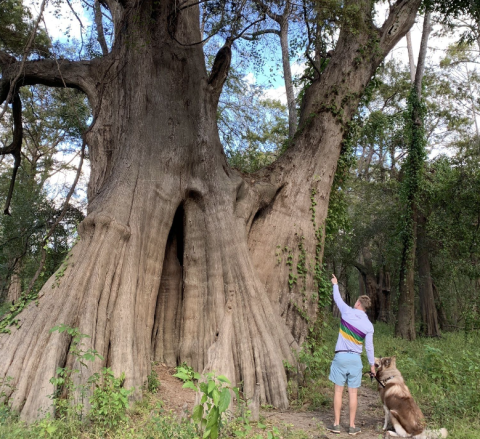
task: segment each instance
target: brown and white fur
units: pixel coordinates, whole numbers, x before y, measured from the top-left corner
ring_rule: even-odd
[[[437,431],[426,430],[423,413],[415,402],[400,372],[396,366],[396,357],[388,357],[384,358],[375,358],[375,365],[377,369],[377,378],[385,387],[379,384],[378,388],[385,412],[385,422],[382,430],[387,430],[389,420],[390,420],[396,432],[389,432],[390,436],[419,439],[446,438],[448,434],[446,429],[443,428]]]

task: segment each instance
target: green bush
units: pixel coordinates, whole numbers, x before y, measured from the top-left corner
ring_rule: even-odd
[[[125,378],[123,373],[119,378],[115,378],[113,371],[109,368],[103,368],[99,379],[95,384],[95,389],[92,396],[89,400],[91,407],[89,414],[90,420],[101,429],[115,429],[123,422],[127,421],[126,411],[128,407],[128,398],[134,389],[125,389],[123,385]]]

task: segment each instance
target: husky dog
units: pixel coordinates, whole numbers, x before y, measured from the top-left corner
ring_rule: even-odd
[[[385,412],[385,422],[382,430],[387,430],[389,420],[390,420],[396,432],[388,432],[390,436],[419,439],[423,439],[446,438],[448,434],[447,430],[443,428],[437,431],[426,430],[423,413],[415,402],[400,372],[396,367],[396,357],[388,357],[384,358],[375,358],[375,367],[377,368],[378,388]]]

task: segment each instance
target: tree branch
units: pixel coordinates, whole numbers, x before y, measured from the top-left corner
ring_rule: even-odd
[[[258,36],[266,34],[275,34],[279,36],[280,36],[280,31],[276,29],[264,29],[266,30],[262,30],[254,32],[250,34],[246,34],[241,37],[243,39],[251,41],[255,41]]]
[[[102,17],[101,7],[99,1],[97,0],[94,5],[95,22],[97,34],[97,39],[101,47],[103,55],[106,56],[108,53],[108,47],[105,38]]]
[[[47,59],[22,63],[12,61],[12,57],[7,54],[0,51],[0,66],[2,69],[2,80],[0,84],[0,104],[7,100],[11,91],[23,86],[40,84],[55,87],[68,87],[78,89],[86,93],[89,98],[92,102],[96,102],[96,90],[95,85],[97,77],[103,63],[103,59],[96,59],[88,61],[71,61],[62,59],[58,60]]]
[[[421,3],[421,0],[399,0],[390,8],[390,12],[388,17],[379,31],[380,35],[380,45],[384,57],[390,51],[412,26],[415,22],[416,14]]]

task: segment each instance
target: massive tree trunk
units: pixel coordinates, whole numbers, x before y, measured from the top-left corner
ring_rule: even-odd
[[[0,378],[12,376],[14,386],[1,389],[28,421],[51,409],[48,396],[55,392],[50,380],[58,366],[70,365],[82,371],[73,377],[75,385],[84,384],[91,374],[108,365],[117,374],[126,373],[125,387],[135,386],[137,397],[154,359],[173,365],[185,361],[195,369],[226,374],[234,384],[242,383],[245,396],[252,397],[256,383],[260,383],[260,400],[284,409],[288,404],[283,359],[293,363],[294,355],[316,315],[315,266],[320,266],[323,248],[323,229],[329,195],[344,132],[367,83],[382,59],[411,26],[419,0],[399,1],[381,30],[371,24],[370,4],[360,4],[360,30],[344,29],[340,34],[336,53],[321,78],[312,84],[305,95],[300,125],[291,147],[274,165],[246,177],[228,167],[218,136],[216,121],[217,103],[228,67],[219,57],[216,74],[207,75],[201,45],[191,45],[200,39],[198,5],[179,11],[174,1],[128,3],[123,0],[123,21],[116,19],[116,41],[111,53],[102,59],[74,62],[49,60],[27,63],[17,85],[38,84],[76,87],[88,94],[94,110],[94,125],[87,136],[91,160],[88,215],[79,228],[80,240],[73,249],[65,270],[50,279],[39,293],[38,307],[32,304],[18,316],[21,326],[0,337]],[[71,339],[64,333],[48,332],[60,322],[91,336],[83,347],[95,349],[105,358],[83,368],[68,352]],[[15,78],[18,64],[4,57],[1,99],[6,99],[10,78]],[[120,3],[110,2],[117,18]]]

